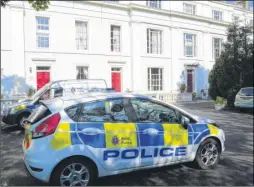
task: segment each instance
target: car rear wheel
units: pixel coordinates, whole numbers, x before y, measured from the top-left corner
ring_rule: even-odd
[[[63,161],[60,165],[59,164],[53,173],[51,179],[50,183],[55,186],[86,186],[91,185],[94,180],[96,177],[96,172],[93,166],[89,161],[81,159],[82,158],[74,158]]]
[[[208,169],[214,169],[217,165],[219,161],[221,152],[219,144],[217,141],[211,138],[208,138],[201,143],[197,151],[196,156],[194,162],[195,166],[196,166],[201,169],[207,170]]]

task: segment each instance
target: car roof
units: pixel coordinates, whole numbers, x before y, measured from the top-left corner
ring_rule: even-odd
[[[137,94],[121,93],[115,93],[95,92],[96,93],[93,92],[89,93],[79,95],[67,96],[60,97],[64,101],[78,100],[82,102],[84,100],[94,100],[104,97],[102,98],[108,99],[112,98],[127,97],[131,97],[148,98],[152,98],[149,96],[141,95]]]
[[[54,98],[40,101],[42,103],[46,105],[51,108],[54,108],[54,106],[59,106],[61,102],[63,105],[63,102],[66,108],[68,105],[72,105],[75,103],[79,103],[92,101],[96,100],[109,99],[123,97],[127,97],[144,98],[151,99],[151,96],[140,95],[138,94],[120,93],[119,92],[117,93],[107,92],[109,93],[101,92],[90,92],[92,93],[88,93],[77,95],[71,95]]]

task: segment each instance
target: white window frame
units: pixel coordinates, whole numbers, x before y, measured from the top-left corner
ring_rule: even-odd
[[[75,20],[75,33],[76,49],[79,50],[88,50],[88,22],[86,21],[79,20]],[[84,29],[84,32],[83,30],[79,32],[78,33],[77,27],[79,23],[80,25],[79,24],[80,29],[82,27],[81,25],[82,23],[84,27],[81,29]],[[80,44],[84,41],[81,40],[85,40],[87,41],[83,43],[85,44]]]
[[[36,47],[42,49],[48,49],[50,46],[50,18],[45,16],[38,16],[34,17],[36,18]],[[48,38],[48,47],[46,47],[40,46],[39,37],[41,36],[45,36],[43,37]],[[38,18],[47,19],[48,19],[48,24],[39,24],[37,21]],[[48,30],[44,30],[37,28],[40,27],[46,27],[44,26],[48,27]]]
[[[111,26],[110,24],[110,51],[112,52],[116,52],[120,53],[121,51],[121,27],[120,25],[116,25],[112,24]],[[118,50],[116,46],[118,44],[114,43],[114,39],[115,39],[117,38],[114,38],[114,34],[112,38],[113,28],[115,27],[119,28],[119,32],[118,39],[119,42],[118,47],[119,45]]]
[[[183,3],[183,12],[188,14],[195,15],[196,15],[196,5],[191,4],[187,3]]]
[[[219,10],[212,10],[212,15],[214,20],[222,21],[223,19],[223,12]]]
[[[184,33],[184,56],[187,57],[196,57],[197,55],[197,35],[189,33]],[[191,47],[192,49],[192,54],[187,54],[187,47]],[[191,36],[193,38],[189,39],[187,38],[187,36]]]
[[[164,69],[160,67],[148,67],[147,70],[147,83],[148,83],[147,87],[148,91],[163,91],[164,87],[163,85],[164,81],[163,78],[164,80],[163,72],[164,74]],[[152,74],[152,69],[158,69],[158,74]],[[154,76],[156,76],[158,77],[154,79]]]
[[[220,55],[222,50],[222,41],[224,41],[220,38],[213,37],[212,40],[212,55],[214,56],[212,56],[215,61],[217,58],[219,58]],[[217,46],[215,46],[215,40],[219,41],[219,45]]]
[[[162,54],[162,34],[163,34],[162,30],[157,29],[147,28],[147,35],[146,39],[147,43],[146,48],[147,46],[147,50],[146,50],[148,54]],[[153,37],[152,39],[153,34],[155,34],[156,40],[157,41],[153,41]]]
[[[77,80],[84,80],[89,79],[89,66],[85,65],[76,65],[76,75],[75,76]],[[81,74],[79,78],[78,77],[78,68],[86,68],[87,70],[87,75],[86,79],[82,79],[81,76]],[[85,71],[84,74],[85,76]]]
[[[151,8],[156,8],[161,9],[161,0],[147,0],[146,3],[147,6]]]

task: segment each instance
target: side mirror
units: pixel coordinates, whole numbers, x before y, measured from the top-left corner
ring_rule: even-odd
[[[190,122],[189,118],[185,117],[186,116],[181,116],[181,123],[185,129],[187,129]]]
[[[114,104],[111,109],[111,112],[121,112],[123,110],[123,106],[119,104]]]

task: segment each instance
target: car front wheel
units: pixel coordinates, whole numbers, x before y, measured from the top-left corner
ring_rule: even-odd
[[[195,166],[196,166],[201,169],[207,170],[208,169],[212,169],[216,167],[219,161],[221,152],[219,143],[215,140],[211,138],[208,138],[201,143],[197,151],[195,160],[194,161]]]

